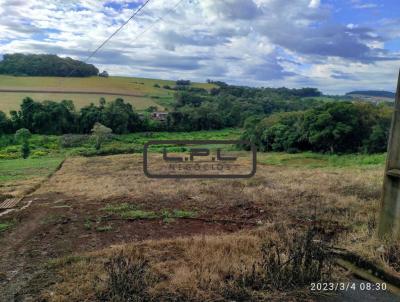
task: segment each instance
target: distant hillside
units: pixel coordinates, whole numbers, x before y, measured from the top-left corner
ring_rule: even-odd
[[[111,101],[119,97],[123,98],[126,102],[132,104],[136,110],[143,110],[151,106],[157,106],[161,112],[165,108],[172,108],[174,103],[174,95],[177,91],[172,89],[176,86],[176,81],[171,80],[151,79],[128,77],[114,77],[104,78],[96,76],[83,78],[71,77],[61,79],[56,77],[17,77],[5,75],[0,75],[0,111],[7,113],[12,110],[19,110],[22,99],[26,97],[30,97],[37,101],[54,100],[52,101],[73,100],[77,109],[87,106],[91,103],[97,104],[100,98],[104,97],[107,101]],[[207,83],[199,83],[191,82],[190,88],[195,89],[205,89],[209,91],[216,87],[216,85]]]
[[[72,77],[81,77],[98,76],[99,70],[93,65],[69,58],[61,58],[56,55],[52,55],[10,54],[5,54],[0,64],[0,74],[18,76],[43,76]]]
[[[380,91],[371,90],[367,91],[353,91],[346,94],[347,95],[361,95],[369,97],[376,97],[391,98],[395,98],[395,93],[386,91]]]

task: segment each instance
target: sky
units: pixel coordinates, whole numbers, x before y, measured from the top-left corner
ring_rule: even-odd
[[[396,0],[236,0],[150,0],[149,4],[89,62],[113,75],[168,79],[187,79],[204,82],[208,79],[224,81],[231,84],[265,87],[315,87],[328,94],[341,94],[354,90],[395,90],[400,64],[400,2]],[[0,0],[0,56],[9,53],[48,53],[83,60],[119,27],[145,1],[136,0]]]

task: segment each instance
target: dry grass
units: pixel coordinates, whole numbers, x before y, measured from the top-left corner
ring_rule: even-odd
[[[140,78],[128,77],[118,77],[102,78],[98,77],[78,78],[39,77],[20,77],[6,76],[2,75],[0,78],[0,88],[7,89],[45,89],[52,90],[69,91],[73,90],[77,91],[104,91],[122,93],[156,94],[161,92],[166,93],[161,89],[153,87],[157,82],[160,86],[167,85],[174,86],[176,82],[172,81]],[[207,89],[211,89],[215,85],[204,83],[193,83],[193,86]]]
[[[70,158],[64,163],[63,168],[37,193],[62,192],[67,195],[80,196],[90,200],[106,200],[121,196],[145,204],[156,204],[162,208],[162,204],[186,203],[200,209],[212,209],[228,207],[258,206],[268,215],[268,222],[285,221],[289,223],[305,223],[313,217],[321,221],[329,221],[331,225],[348,231],[348,236],[341,243],[354,242],[371,236],[371,226],[378,210],[381,189],[382,173],[380,169],[359,170],[331,169],[297,169],[269,166],[260,166],[256,176],[248,180],[221,180],[217,181],[203,180],[160,180],[148,179],[143,175],[141,156],[122,155],[97,158]]]
[[[281,300],[284,295],[287,301],[306,294],[302,291],[303,284],[293,284],[290,280],[294,281],[295,271],[292,270],[289,257],[291,251],[289,241],[293,241],[293,233],[287,233],[287,237],[282,236],[282,229],[269,228],[252,232],[244,232],[232,235],[208,236],[197,236],[190,238],[180,238],[173,240],[146,241],[141,244],[118,246],[80,258],[66,268],[62,266],[58,273],[63,281],[55,285],[48,291],[43,292],[42,298],[48,301],[95,301],[104,299],[109,301],[250,301]],[[275,263],[265,246],[265,235],[267,234],[269,247],[273,244],[280,245],[279,265],[274,272],[270,269]],[[281,271],[279,276],[275,273],[273,283],[268,273],[275,272]],[[306,270],[313,266],[303,262],[300,267]],[[278,282],[285,285],[285,291],[279,291]],[[125,292],[130,292],[130,299],[120,297]],[[303,282],[323,280],[318,277]],[[331,281],[335,277],[329,275]],[[325,265],[325,271],[330,268]]]
[[[63,280],[42,294],[50,301],[92,301],[107,288],[107,274],[103,265],[121,251],[127,257],[137,258],[138,253],[148,261],[150,278],[145,291],[155,301],[206,301],[274,299],[283,299],[279,285],[257,288],[254,276],[259,276],[263,255],[263,244],[270,241],[283,252],[268,251],[268,256],[282,257],[281,261],[286,261],[291,249],[295,249],[297,235],[312,225],[322,240],[356,252],[394,270],[399,268],[399,257],[395,246],[384,245],[384,250],[380,249],[375,236],[376,218],[378,210],[383,170],[379,168],[363,169],[308,169],[260,165],[256,176],[248,180],[154,180],[143,177],[140,156],[123,155],[98,158],[70,158],[48,184],[40,189],[40,194],[59,192],[92,200],[103,200],[106,205],[112,198],[123,197],[125,202],[161,207],[179,204],[199,213],[231,208],[249,208],[254,207],[264,214],[259,228],[236,233],[152,241],[115,247],[91,254],[73,264],[58,266],[57,270]],[[303,287],[290,289],[284,299],[289,300],[292,294],[298,297],[304,294]],[[97,287],[93,285],[97,275],[103,280],[97,283]],[[294,283],[301,284],[298,278]]]

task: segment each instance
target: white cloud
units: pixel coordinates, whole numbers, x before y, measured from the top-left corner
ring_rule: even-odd
[[[208,77],[235,83],[268,86],[315,86],[331,92],[345,91],[351,85],[365,85],[376,89],[390,88],[397,61],[385,61],[391,57],[399,58],[399,54],[384,51],[385,39],[400,37],[397,22],[390,19],[380,22],[386,30],[382,33],[358,23],[340,24],[332,20],[331,8],[317,0],[295,0],[291,1],[273,0],[185,0],[176,10],[172,9],[179,0],[152,0],[147,7],[100,51],[92,61],[102,69],[106,69],[114,74],[178,79],[185,78],[204,81]],[[71,1],[53,0],[0,0],[0,54],[16,52],[51,53],[83,59],[121,25],[132,14],[132,6],[144,2],[139,0],[75,0]],[[162,15],[162,21],[154,23]]]
[[[318,8],[320,5],[320,0],[311,0],[308,6],[310,8]]]

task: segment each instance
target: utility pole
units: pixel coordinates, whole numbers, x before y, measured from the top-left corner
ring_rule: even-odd
[[[393,115],[388,144],[386,165],[384,179],[380,216],[378,230],[378,234],[380,238],[391,238],[400,239],[400,72],[398,82],[398,83]]]

